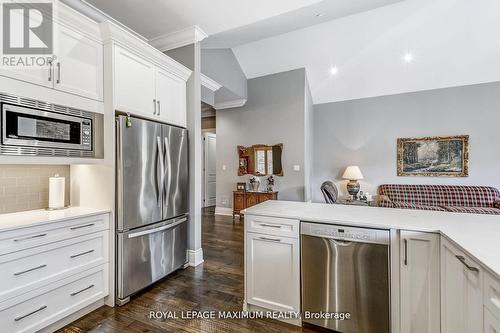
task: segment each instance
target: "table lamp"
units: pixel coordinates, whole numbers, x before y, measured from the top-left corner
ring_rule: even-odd
[[[357,198],[357,195],[360,189],[360,185],[358,181],[359,180],[364,178],[358,166],[348,166],[345,171],[342,177],[344,179],[350,180],[349,181],[347,185],[347,190],[350,195],[352,195],[354,200],[358,199]]]

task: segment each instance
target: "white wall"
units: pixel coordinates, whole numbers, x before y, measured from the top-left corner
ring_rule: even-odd
[[[326,180],[334,180],[345,195],[345,182],[340,179],[345,167],[352,164],[359,165],[365,178],[361,183],[361,189],[375,194],[377,186],[384,183],[421,184],[456,184],[487,185],[500,188],[500,156],[499,141],[500,111],[500,82],[492,83],[364,99],[316,105],[314,107],[314,166],[312,186],[314,201],[322,202],[323,198],[319,189],[322,182]],[[460,178],[398,177],[396,173],[397,138],[405,137],[444,136],[470,134],[469,178]]]
[[[306,68],[315,104],[337,101],[472,84],[496,81],[500,80],[500,0],[407,0],[399,3],[346,17],[274,37],[236,47],[233,50],[248,78],[255,77],[302,67]],[[403,62],[401,57],[408,51],[414,54],[414,62],[410,65]],[[338,75],[331,76],[328,69],[332,66],[338,66]]]
[[[285,200],[303,201],[305,197],[305,171],[304,167],[305,151],[305,130],[304,126],[305,112],[305,86],[306,82],[304,69],[291,71],[253,79],[248,81],[248,100],[244,107],[220,110],[217,111],[217,207],[232,207],[232,193],[236,188],[236,182],[248,182],[250,175],[238,177],[238,162],[237,145],[250,146],[256,144],[265,144],[270,145],[284,143],[282,161],[284,176],[275,176],[275,189],[279,191],[279,198]],[[300,165],[300,171],[293,171],[293,165]],[[265,177],[261,177],[261,187],[266,185]],[[222,170],[225,165],[227,170]]]

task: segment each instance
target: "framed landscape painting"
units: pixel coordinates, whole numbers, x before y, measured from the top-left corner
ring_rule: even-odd
[[[431,177],[435,176],[456,177],[468,177],[469,135],[460,135],[462,136],[442,137],[408,138],[399,138],[397,143],[398,147],[397,156],[397,170],[398,176],[426,176]]]

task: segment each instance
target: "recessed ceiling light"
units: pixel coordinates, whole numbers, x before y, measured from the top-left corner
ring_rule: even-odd
[[[329,71],[332,76],[333,74],[333,76],[338,74],[338,68],[336,66],[332,66]]]
[[[414,58],[414,55],[412,53],[408,52],[406,53],[405,53],[403,57],[403,61],[406,63],[410,63],[413,62]]]
[[[321,13],[316,13],[315,16],[317,17],[321,17],[325,15],[325,13],[319,12]]]

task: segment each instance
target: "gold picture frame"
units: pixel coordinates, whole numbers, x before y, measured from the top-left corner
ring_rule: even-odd
[[[438,177],[468,177],[469,173],[468,165],[469,159],[469,135],[458,135],[456,136],[447,136],[412,138],[398,138],[397,143],[397,176],[403,176]]]

